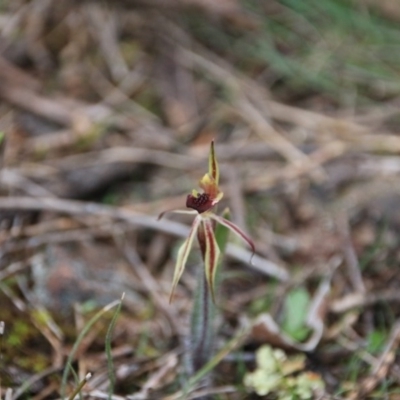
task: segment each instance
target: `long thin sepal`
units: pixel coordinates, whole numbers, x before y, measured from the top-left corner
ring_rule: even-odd
[[[214,219],[216,221],[220,224],[227,227],[229,229],[233,232],[243,240],[249,245],[254,255],[255,251],[255,247],[254,243],[250,237],[245,233],[237,226],[228,220],[224,218],[214,214],[210,214],[210,218]]]
[[[215,278],[220,254],[220,250],[217,243],[215,238],[213,225],[211,220],[204,220],[203,223],[205,234],[206,251],[204,257],[205,266],[205,270],[208,286],[211,292],[213,302],[215,303]]]
[[[210,147],[209,160],[209,174],[214,180],[217,185],[218,185],[219,181],[219,166],[216,157],[214,147],[214,139],[211,143]]]
[[[175,268],[173,280],[172,287],[169,299],[169,302],[171,302],[175,289],[184,270],[188,257],[191,248],[199,226],[201,222],[201,216],[197,216],[193,221],[189,235],[179,249]]]

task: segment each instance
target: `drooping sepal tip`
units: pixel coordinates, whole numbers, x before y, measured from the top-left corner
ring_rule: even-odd
[[[252,264],[252,260],[256,252],[255,245],[252,239],[236,225],[230,221],[220,216],[214,214],[210,214],[210,218],[214,219],[216,222],[224,226],[225,226],[239,237],[248,244],[252,251],[252,254],[250,260],[250,264]]]

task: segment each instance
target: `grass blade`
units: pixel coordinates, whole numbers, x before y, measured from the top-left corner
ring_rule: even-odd
[[[61,391],[61,397],[65,399],[66,386],[68,377],[73,360],[81,342],[86,335],[94,324],[106,313],[116,306],[120,304],[121,300],[117,300],[112,302],[104,307],[92,317],[83,329],[81,333],[79,334],[69,355],[66,364],[63,374],[62,379],[60,393]]]
[[[115,374],[112,356],[111,351],[111,345],[112,333],[113,331],[122,306],[122,302],[125,296],[125,293],[123,293],[120,301],[114,313],[111,321],[108,328],[105,341],[105,349],[107,358],[107,362],[108,374],[110,383],[109,388],[109,394],[108,399],[111,400],[113,393],[115,385]]]

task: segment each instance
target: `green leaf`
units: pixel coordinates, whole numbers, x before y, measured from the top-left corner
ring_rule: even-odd
[[[367,340],[367,351],[373,354],[378,352],[382,350],[387,340],[388,334],[386,331],[382,330],[376,329],[369,334]]]
[[[303,340],[307,334],[308,330],[304,323],[307,313],[309,306],[310,301],[310,297],[307,291],[303,288],[298,288],[291,290],[288,295],[285,302],[284,309],[284,317],[282,325],[283,330],[295,340]]]

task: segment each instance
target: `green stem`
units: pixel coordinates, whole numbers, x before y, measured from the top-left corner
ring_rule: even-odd
[[[212,358],[213,354],[213,347],[215,332],[215,323],[216,307],[213,301],[206,277],[205,268],[200,268],[198,278],[198,284],[195,295],[192,314],[191,325],[190,346],[188,362],[189,375],[196,374],[203,369]],[[226,246],[228,238],[228,229],[220,224],[215,227],[215,235],[221,254],[222,259]],[[202,256],[204,262],[206,251],[204,226],[200,225],[198,232],[198,240]],[[215,282],[217,288],[220,278],[218,268]],[[230,214],[225,210],[223,216],[228,219]]]
[[[194,311],[193,309],[191,340],[191,350],[192,354],[191,359],[191,365],[193,372],[199,371],[210,359],[212,352],[212,347],[214,332],[213,322],[214,308],[211,297],[210,291],[208,287],[206,277],[204,271],[201,271],[199,278],[199,284],[197,289],[198,293],[195,300]]]
[[[207,282],[204,267],[199,272],[198,285],[193,308],[191,330],[191,346],[190,368],[192,372],[196,372],[204,366],[208,361],[212,353],[213,325],[212,326],[214,306],[212,302],[211,295]],[[202,256],[204,263],[205,254],[206,250],[205,245],[204,229],[201,224],[198,231],[198,239]]]

